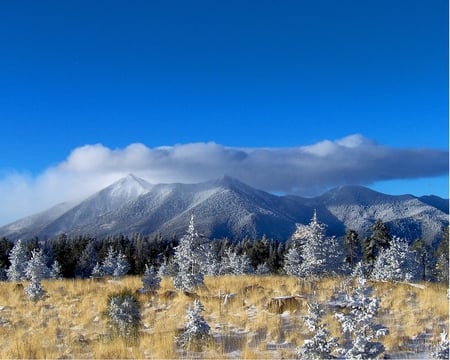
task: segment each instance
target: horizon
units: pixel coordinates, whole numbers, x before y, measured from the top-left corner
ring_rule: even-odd
[[[203,0],[134,2],[42,1],[24,1],[0,3],[0,36],[2,40],[0,106],[1,131],[4,135],[0,144],[0,225],[45,209],[60,202],[92,194],[130,171],[154,182],[198,182],[228,173],[253,187],[270,192],[314,195],[332,187],[349,184],[360,185],[388,194],[435,195],[449,199],[448,49],[449,45],[448,2],[425,2],[421,0],[381,0],[375,3],[365,3],[357,0],[304,2],[239,1],[213,2]]]

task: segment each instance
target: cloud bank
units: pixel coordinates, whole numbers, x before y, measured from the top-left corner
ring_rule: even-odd
[[[359,184],[366,185],[385,180],[408,179],[431,177],[448,174],[449,168],[449,151],[429,149],[411,148],[403,149],[386,147],[357,134],[333,141],[325,140],[312,145],[286,148],[242,148],[222,146],[213,142],[182,144],[152,148],[138,143],[130,145],[123,149],[110,149],[99,144],[82,146],[73,150],[66,160],[35,177],[19,174],[8,174],[0,178],[0,197],[3,202],[0,211],[0,225],[64,201],[81,199],[108,185],[129,173],[133,173],[153,183],[169,183],[174,182],[191,183],[204,181],[220,177],[225,174],[235,177],[252,186],[266,191],[307,196],[316,195],[332,187],[348,184]]]

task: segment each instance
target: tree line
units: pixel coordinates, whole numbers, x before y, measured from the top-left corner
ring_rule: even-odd
[[[339,239],[325,236],[326,226],[319,221],[315,212],[308,227],[307,235],[298,237],[295,232],[290,241],[282,242],[264,237],[253,240],[247,237],[241,240],[219,239],[208,239],[201,236],[196,237],[200,247],[192,250],[194,255],[197,251],[209,257],[208,275],[219,275],[224,273],[257,272],[263,274],[285,274],[302,276],[308,276],[326,273],[328,267],[337,273],[340,268],[342,273],[351,272],[360,263],[369,274],[376,264],[388,268],[393,260],[387,256],[395,257],[408,252],[414,265],[405,263],[397,266],[414,266],[415,279],[429,281],[448,281],[448,227],[444,230],[441,239],[433,246],[419,239],[409,243],[402,241],[391,235],[387,226],[380,219],[375,222],[370,236],[361,239],[356,231],[348,229],[344,237]],[[181,246],[180,241],[176,236],[165,238],[160,235],[150,236],[139,234],[128,236],[121,234],[109,236],[100,239],[86,235],[73,237],[62,234],[45,242],[35,238],[23,242],[26,259],[30,259],[34,250],[42,250],[46,264],[50,268],[56,261],[60,268],[61,276],[65,278],[86,278],[91,277],[96,265],[101,264],[108,258],[108,253],[112,251],[121,255],[127,264],[126,269],[129,275],[143,275],[148,267],[163,270],[170,275],[178,271],[174,266],[176,249]],[[0,278],[11,266],[11,252],[15,243],[3,237],[0,241]]]

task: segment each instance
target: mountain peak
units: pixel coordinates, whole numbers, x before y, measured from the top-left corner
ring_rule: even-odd
[[[126,176],[120,179],[103,190],[107,191],[111,196],[117,197],[128,198],[135,198],[146,193],[150,191],[152,187],[152,185],[143,179],[136,176],[130,173]]]

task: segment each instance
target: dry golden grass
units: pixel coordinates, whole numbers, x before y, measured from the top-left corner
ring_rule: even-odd
[[[303,316],[307,313],[306,301],[318,301],[326,303],[343,279],[325,279],[317,283],[306,282],[300,283],[295,278],[276,276],[261,277],[255,276],[205,278],[205,288],[199,290],[197,294],[205,308],[204,317],[210,325],[215,338],[201,354],[185,354],[175,347],[174,337],[184,325],[186,308],[192,304],[193,298],[181,292],[176,292],[170,279],[164,278],[156,296],[137,295],[142,306],[142,334],[134,344],[119,338],[110,339],[107,321],[102,314],[106,308],[107,294],[126,288],[136,290],[142,286],[140,277],[126,277],[118,281],[100,281],[76,280],[44,281],[43,286],[49,295],[45,300],[34,303],[28,300],[22,288],[17,288],[15,283],[0,282],[0,358],[103,359],[132,359],[192,358],[196,357],[225,359],[238,357],[244,359],[271,358],[277,357],[292,358],[296,347],[302,344],[310,335],[303,322]],[[426,331],[431,332],[436,339],[443,326],[448,327],[448,302],[445,285],[427,284],[425,290],[403,284],[373,283],[376,293],[381,299],[382,310],[378,320],[392,331],[383,341],[389,351],[401,351],[409,339]],[[306,299],[284,315],[267,311],[267,304],[273,298],[300,294]],[[331,312],[323,318],[333,336],[339,336],[340,328]]]

